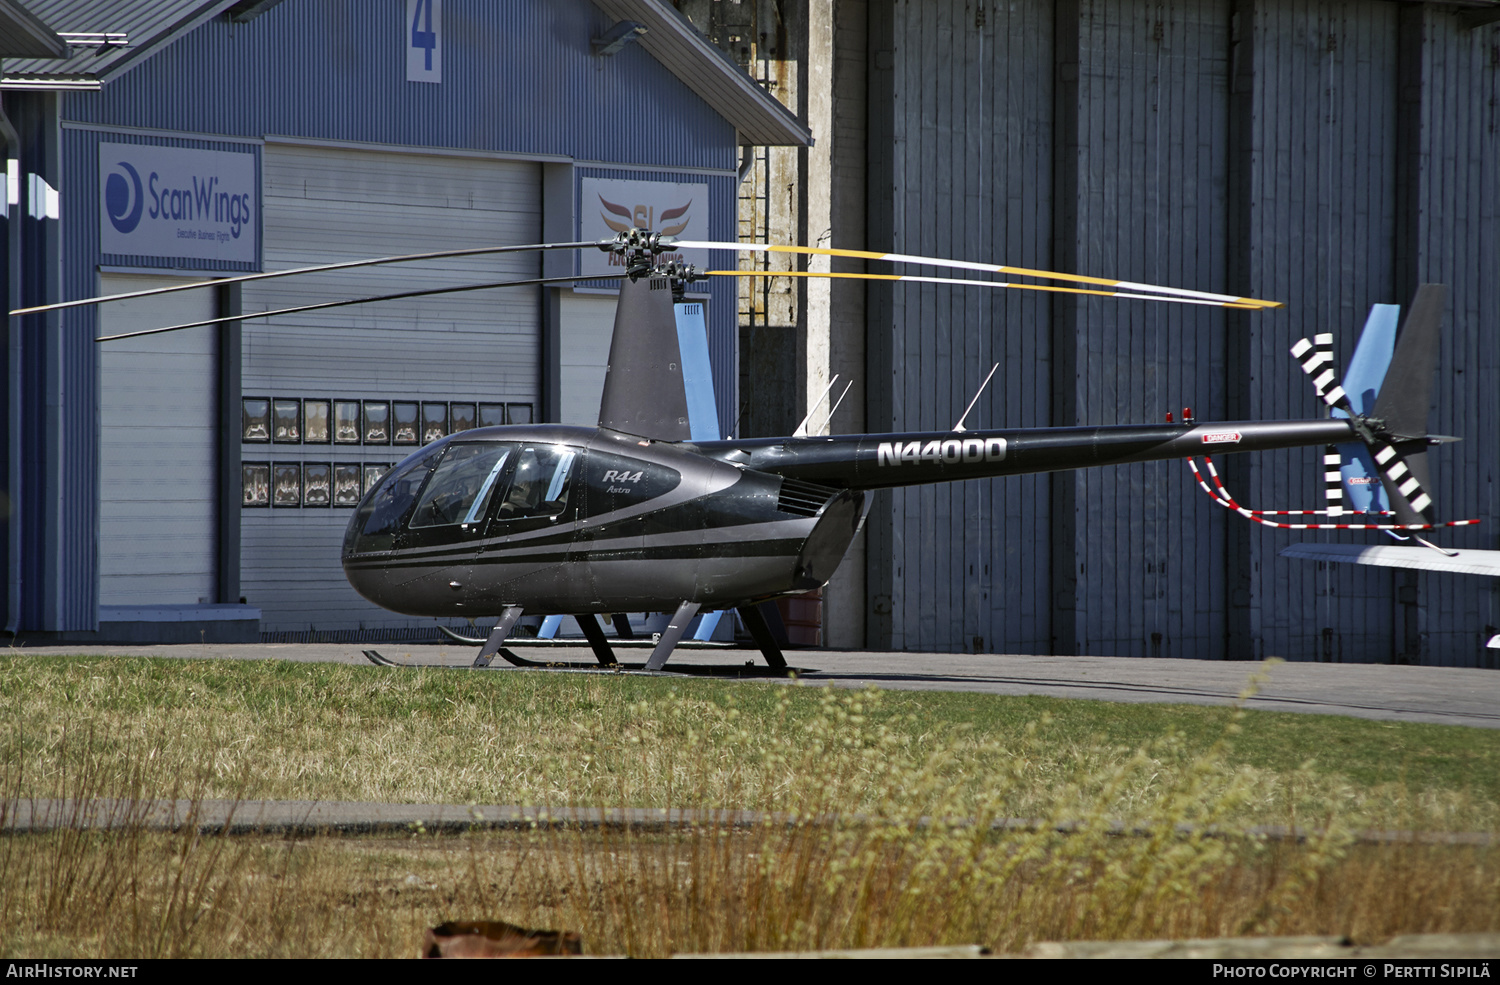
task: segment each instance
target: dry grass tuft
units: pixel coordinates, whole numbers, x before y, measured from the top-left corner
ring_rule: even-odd
[[[36,956],[411,956],[426,928],[451,920],[491,920],[579,931],[588,952],[657,956],[673,953],[981,943],[1006,952],[1034,941],[1274,934],[1347,934],[1369,943],[1412,931],[1500,931],[1500,860],[1495,849],[1354,845],[1352,832],[1377,817],[1403,829],[1494,815],[1494,806],[1452,792],[1411,795],[1388,783],[1372,809],[1368,793],[1306,767],[1278,772],[1231,765],[1227,754],[1244,717],[1226,712],[1218,739],[1205,745],[1173,732],[1134,747],[1058,739],[1045,715],[1008,738],[968,730],[926,731],[899,700],[880,691],[775,689],[768,710],[752,714],[699,688],[641,696],[596,680],[565,701],[543,687],[521,697],[555,742],[543,748],[484,723],[480,702],[424,705],[382,716],[379,693],[329,693],[300,711],[305,718],[358,721],[359,750],[330,747],[317,756],[268,753],[310,743],[290,700],[271,689],[246,703],[263,711],[248,741],[235,724],[136,708],[121,731],[104,729],[106,694],[74,689],[73,718],[13,719],[0,780],[7,804],[18,798],[261,796],[293,775],[418,768],[409,720],[423,714],[485,740],[493,763],[527,774],[535,803],[661,806],[705,811],[725,821],[674,831],[573,827],[435,837],[417,829],[404,838],[285,840],[151,832],[143,825],[6,838],[0,845],[0,951]],[[1312,831],[1301,843],[1266,840],[1249,827],[1269,820]],[[215,694],[193,670],[181,680],[211,706]],[[735,823],[745,807],[767,812],[753,823]],[[595,716],[610,705],[612,727],[601,730]],[[360,687],[384,688],[392,678],[369,676]],[[35,738],[21,733],[20,721],[40,722]],[[363,740],[384,734],[390,743],[371,750]],[[360,779],[365,797],[380,786]]]

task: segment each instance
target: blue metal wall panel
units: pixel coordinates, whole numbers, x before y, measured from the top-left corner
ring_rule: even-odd
[[[604,59],[593,55],[590,41],[612,25],[588,0],[446,0],[443,6],[445,49],[441,84],[406,82],[403,5],[349,0],[288,0],[243,25],[216,18],[94,93],[69,93],[64,116],[73,121],[257,137],[270,134],[431,147],[449,147],[646,165],[734,170],[736,153],[734,128],[637,44]]]
[[[1077,273],[1213,291],[1225,291],[1225,200],[1228,71],[1227,48],[1228,8],[1218,4],[1143,4],[1130,0],[1093,0],[1080,4],[1079,167],[1076,239]],[[1077,472],[1079,585],[1076,638],[1078,653],[1168,657],[1218,654],[1224,635],[1222,569],[1201,560],[1222,555],[1225,514],[1198,494],[1181,462],[1160,462]],[[1078,304],[1077,419],[1080,424],[1145,423],[1190,406],[1201,419],[1224,419],[1225,316],[1222,309],[1090,298]]]
[[[246,24],[212,20],[95,91],[34,97],[38,133],[25,135],[26,147],[41,150],[60,123],[71,124],[47,173],[62,195],[62,284],[35,284],[24,295],[30,303],[95,294],[98,265],[234,270],[248,266],[99,254],[96,145],[101,141],[254,151],[243,144],[213,141],[214,135],[255,139],[271,135],[631,164],[642,168],[707,170],[715,199],[716,236],[732,236],[737,139],[732,126],[637,45],[606,59],[593,56],[589,41],[611,25],[588,0],[447,1],[444,5],[446,51],[441,85],[405,81],[403,5],[288,0]],[[34,479],[26,497],[37,523],[25,527],[27,626],[52,630],[91,629],[96,621],[97,555],[98,371],[93,312],[66,313],[56,338],[42,340],[46,326],[30,326],[23,356],[28,379],[53,381],[28,398],[22,469]],[[736,401],[732,288],[714,287],[714,360],[721,383],[720,413],[731,422]],[[45,279],[44,249],[28,245],[30,277]]]
[[[1006,424],[1047,424],[1050,398],[1081,424],[1145,421],[1190,404],[1201,419],[1222,417],[1232,404],[1248,418],[1316,418],[1324,411],[1286,351],[1298,337],[1331,330],[1345,362],[1372,302],[1410,303],[1411,289],[1424,280],[1452,286],[1432,429],[1466,438],[1432,452],[1437,498],[1445,516],[1499,517],[1500,399],[1486,382],[1499,370],[1500,214],[1500,64],[1493,26],[1470,30],[1448,13],[1372,0],[1078,1],[1076,21],[1056,5],[1024,2],[999,9],[897,1],[888,15],[871,10],[872,248],[977,258],[967,229],[974,214],[991,216],[991,238],[978,255],[1017,265],[1048,266],[1045,228],[1057,221],[1051,256],[1075,256],[1077,272],[1251,294],[1286,301],[1285,309],[1250,316],[1088,299],[1030,312],[1032,325],[1063,324],[1077,379],[1046,364],[1047,344],[1006,354]],[[871,520],[872,640],[914,650],[972,647],[967,568],[1024,554],[1030,579],[1076,564],[1077,593],[1021,595],[1031,611],[1009,602],[1007,617],[1032,620],[1030,631],[1000,630],[983,647],[1047,649],[1046,620],[1074,628],[1056,636],[1081,653],[1221,657],[1233,653],[1315,660],[1497,665],[1481,643],[1500,626],[1500,587],[1483,580],[1280,559],[1280,548],[1299,540],[1369,541],[1372,535],[1248,529],[1248,556],[1227,547],[1233,518],[1197,494],[1178,462],[1083,472],[1066,480],[1073,505],[1037,484],[1016,497],[1021,526],[972,551],[984,517],[954,488],[899,492]],[[986,363],[997,336],[1012,343],[1026,331],[970,305],[964,293],[872,288],[872,366],[890,377],[888,399],[871,382],[871,428],[946,427],[948,393],[967,389],[960,364]],[[1270,509],[1322,506],[1318,448],[1242,458],[1232,490],[1246,506]],[[1019,154],[986,157],[959,134],[1023,135]],[[983,57],[984,19],[1022,38],[1002,63]],[[1500,541],[1492,525],[1441,532],[1443,543],[1494,549]],[[1076,508],[1077,526],[1059,552],[1034,530]],[[1002,242],[992,228],[1026,214],[1022,201],[1035,210],[1041,231]],[[1248,362],[1231,366],[1228,341],[1248,330]],[[985,89],[1006,94],[990,108],[973,100]],[[975,208],[1001,187],[1010,205]],[[1055,78],[1059,103],[1035,95]],[[892,200],[878,198],[887,167]],[[1231,203],[1242,224],[1231,239]],[[1231,66],[1236,43],[1248,62]]]
[[[1439,502],[1448,517],[1484,517],[1484,523],[1442,538],[1458,546],[1491,550],[1500,546],[1500,402],[1493,382],[1500,371],[1500,223],[1500,27],[1465,28],[1453,15],[1424,7],[1408,15],[1421,30],[1421,120],[1428,139],[1423,142],[1415,205],[1423,221],[1415,241],[1415,281],[1447,283],[1451,289],[1439,365],[1445,374],[1435,396],[1431,427],[1438,433],[1461,435],[1464,441],[1439,448],[1432,455]],[[1500,624],[1500,580],[1424,573],[1416,580],[1422,615],[1423,663],[1474,666],[1500,667],[1500,654],[1483,646]]]
[[[1257,218],[1250,232],[1251,290],[1288,303],[1284,310],[1253,321],[1252,417],[1320,416],[1322,406],[1286,352],[1299,337],[1333,331],[1341,364],[1346,364],[1371,303],[1409,303],[1409,298],[1395,297],[1394,266],[1397,81],[1397,8],[1384,2],[1329,4],[1281,0],[1256,4],[1256,105],[1254,194]],[[1287,544],[1316,539],[1368,541],[1368,535],[1339,535],[1263,529],[1251,537],[1253,635],[1260,655],[1312,660],[1388,661],[1399,645],[1393,600],[1401,575],[1387,570],[1312,565],[1278,557]],[[1257,456],[1248,464],[1244,502],[1251,507],[1283,508],[1317,504],[1321,470],[1313,449]]]
[[[870,242],[873,249],[1044,267],[1050,254],[1050,191],[1046,182],[1052,150],[1047,123],[1053,101],[1049,58],[1050,12],[1042,3],[989,9],[982,18],[966,3],[897,3],[889,25],[872,18],[872,42],[892,45],[892,81],[881,99],[872,91],[871,104],[892,131],[889,242]],[[1049,641],[1048,479],[1043,475],[892,490],[875,501],[869,559],[872,603],[889,625],[889,645],[906,649],[1040,651]],[[967,420],[970,427],[1045,426],[1049,416],[1049,303],[1036,293],[899,285],[876,292],[872,313],[890,305],[869,339],[873,374],[868,385],[870,431],[951,428],[996,361],[1002,367]],[[885,192],[871,177],[872,205]],[[872,238],[887,236],[872,221]],[[881,129],[871,124],[872,145]]]
[[[12,531],[20,535],[19,612],[13,614],[18,630],[50,629],[87,630],[95,629],[97,588],[96,564],[97,494],[93,479],[97,453],[97,369],[92,335],[75,323],[54,313],[9,322],[20,338],[13,340],[9,353],[19,362],[19,413],[6,432],[8,454],[17,456],[17,469],[8,478],[18,492]],[[67,172],[57,126],[55,97],[50,94],[20,94],[6,100],[7,111],[21,137],[21,201],[14,217],[21,223],[21,305],[36,305],[55,298],[61,289],[59,281],[68,203],[64,195],[58,205],[63,220],[47,217],[35,178],[56,189],[66,188]]]

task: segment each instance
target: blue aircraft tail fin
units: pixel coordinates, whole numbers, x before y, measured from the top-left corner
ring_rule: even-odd
[[[1371,413],[1393,357],[1400,311],[1400,305],[1377,304],[1372,307],[1344,378],[1344,388],[1354,412],[1363,415]],[[1341,480],[1347,509],[1363,513],[1377,513],[1390,510],[1372,452],[1364,443],[1347,443],[1336,446],[1341,460]],[[1332,416],[1349,418],[1346,411],[1334,407]]]
[[[703,302],[684,301],[674,305],[683,380],[686,393],[690,434],[693,441],[717,441],[722,436],[715,397]]]

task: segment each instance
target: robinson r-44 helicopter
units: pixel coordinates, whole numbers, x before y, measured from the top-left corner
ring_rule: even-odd
[[[662,253],[690,248],[841,255],[1073,282],[1074,287],[889,274],[830,275],[1070,292],[1250,309],[1276,307],[1274,302],[969,262],[820,248],[678,241],[633,228],[611,241],[503,247],[361,261],[230,278],[248,280],[414,259],[545,249],[603,248],[619,254],[624,268],[597,428],[542,424],[469,429],[428,444],[395,466],[359,503],[343,539],[342,564],[352,587],[379,606],[412,616],[499,618],[473,663],[487,667],[495,655],[525,666],[503,646],[523,613],[574,615],[602,666],[618,666],[597,614],[667,610],[673,613],[644,667],[660,672],[699,610],[737,610],[772,669],[787,666],[759,604],[826,585],[861,527],[874,489],[1198,456],[1207,453],[1355,444],[1369,450],[1392,508],[1369,522],[1304,525],[1420,532],[1439,527],[1426,475],[1425,450],[1445,439],[1425,431],[1444,295],[1442,287],[1423,286],[1400,334],[1392,369],[1372,410],[1327,419],[1217,423],[1175,422],[1124,426],[965,430],[962,418],[952,431],[740,439],[696,438],[689,373],[708,364],[701,307],[679,301],[685,284],[698,277],[744,275],[659,262]],[[1330,334],[1292,349],[1330,408],[1350,408],[1332,367]],[[214,319],[150,330],[167,331],[224,321],[455,290],[444,288]],[[459,290],[577,281],[576,276],[477,285]],[[113,296],[138,297],[200,284]],[[111,300],[96,298],[50,306],[55,308]]]

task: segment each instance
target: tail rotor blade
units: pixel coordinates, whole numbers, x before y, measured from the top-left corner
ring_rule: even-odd
[[[1312,342],[1304,337],[1294,345],[1290,351],[1312,383],[1320,398],[1331,408],[1337,408],[1352,416],[1352,408],[1343,387],[1337,383],[1337,368],[1333,358],[1331,333],[1319,333]]]
[[[1380,470],[1381,480],[1399,522],[1403,524],[1430,524],[1434,522],[1435,510],[1431,497],[1426,491],[1431,485],[1424,442],[1406,442],[1402,448],[1377,440],[1374,449],[1374,456]]]
[[[1447,290],[1444,285],[1424,284],[1419,288],[1396,343],[1396,350],[1370,417],[1383,429],[1374,449],[1382,480],[1398,518],[1403,522],[1431,521],[1435,511],[1429,491],[1431,484],[1426,455],[1429,410]]]

